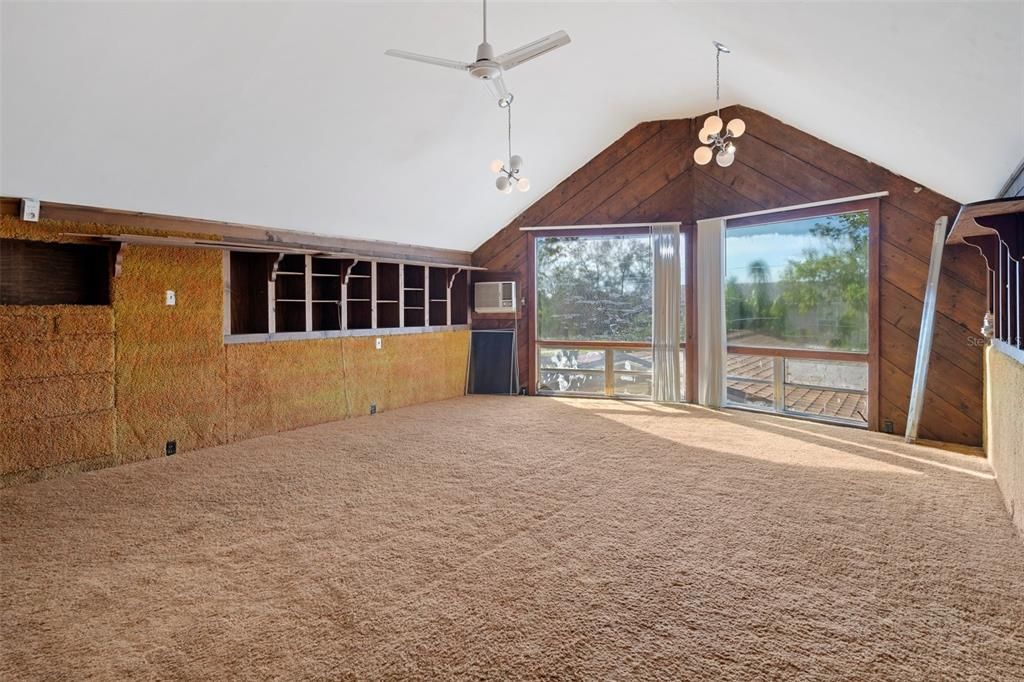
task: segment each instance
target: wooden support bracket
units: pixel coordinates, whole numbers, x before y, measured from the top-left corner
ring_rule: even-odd
[[[272,264],[270,278],[271,282],[276,282],[276,278],[278,274],[279,266],[286,254],[282,252],[277,255],[277,257]]]

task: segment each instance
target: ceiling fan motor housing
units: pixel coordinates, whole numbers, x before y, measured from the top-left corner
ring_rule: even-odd
[[[469,71],[472,76],[479,79],[486,80],[492,79],[501,76],[502,70],[500,66],[493,60],[493,48],[489,43],[483,42],[478,46],[476,61],[470,67]]]

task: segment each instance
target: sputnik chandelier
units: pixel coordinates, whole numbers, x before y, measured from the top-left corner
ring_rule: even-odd
[[[723,130],[723,122],[720,116],[720,58],[723,53],[731,53],[730,49],[717,41],[713,41],[716,51],[716,113],[705,120],[703,128],[698,132],[698,138],[702,145],[695,150],[693,157],[695,162],[700,165],[707,165],[712,160],[713,154],[718,165],[724,167],[731,166],[735,159],[736,146],[731,140],[741,137],[745,131],[745,124],[741,119],[737,118],[730,120]]]
[[[496,189],[500,192],[508,194],[515,188],[522,192],[530,190],[530,181],[525,177],[520,176],[523,160],[521,156],[512,154],[511,137],[511,113],[513,96],[509,94],[499,100],[499,107],[506,109],[508,118],[507,132],[508,136],[508,161],[507,165],[500,159],[492,160],[490,170],[498,175],[495,182]]]

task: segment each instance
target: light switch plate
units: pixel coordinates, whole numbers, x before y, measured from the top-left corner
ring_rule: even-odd
[[[166,290],[166,296],[165,301],[167,306],[174,306],[176,303],[176,296],[175,291],[171,290]]]
[[[382,338],[378,337],[377,337],[375,342],[375,346],[377,350],[383,349],[382,348]]]

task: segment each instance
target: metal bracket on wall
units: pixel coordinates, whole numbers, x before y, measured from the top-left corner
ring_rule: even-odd
[[[276,278],[278,274],[279,266],[286,254],[282,252],[277,255],[277,257],[272,264],[270,278],[271,282],[276,282]]]
[[[463,270],[463,268],[459,268],[448,278],[447,285],[447,289],[450,291],[454,284],[454,280]]]
[[[342,282],[344,286],[348,285],[351,273],[355,266],[359,261],[354,259],[347,267],[343,276],[343,280]]]

